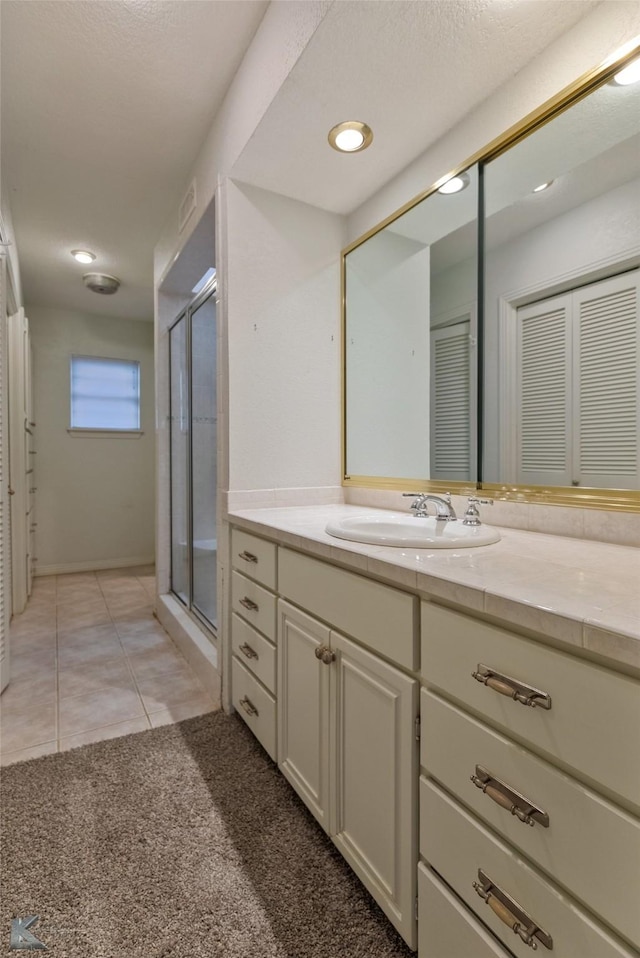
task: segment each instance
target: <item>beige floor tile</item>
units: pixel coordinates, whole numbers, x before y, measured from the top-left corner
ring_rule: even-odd
[[[17,655],[34,652],[55,650],[56,646],[56,633],[55,626],[45,631],[40,631],[30,634],[28,633],[16,635],[10,632],[11,651]]]
[[[5,766],[55,753],[58,751],[57,741],[52,741],[27,748],[14,750],[0,754],[0,765]]]
[[[76,628],[96,626],[109,623],[112,619],[105,607],[105,610],[79,615],[58,615],[58,628],[62,631],[68,631]]]
[[[61,739],[85,731],[142,717],[144,713],[140,697],[137,693],[128,689],[117,690],[111,689],[103,689],[96,691],[63,699],[59,702],[59,735]]]
[[[65,648],[78,646],[101,645],[117,642],[118,638],[118,634],[113,623],[109,622],[101,625],[75,628],[58,629],[58,648]]]
[[[69,749],[134,733],[148,730],[151,726],[147,715],[137,718],[107,726],[92,729],[59,739],[59,748],[61,752]]]
[[[48,674],[55,673],[56,665],[56,653],[54,649],[39,650],[21,653],[12,647],[11,652],[11,674],[14,679],[25,676],[38,677]]]
[[[62,670],[76,667],[81,664],[91,665],[102,662],[107,662],[124,656],[124,651],[119,641],[115,639],[96,644],[60,647],[58,651],[58,668]]]
[[[219,707],[207,696],[203,694],[200,698],[194,698],[189,703],[182,705],[178,705],[149,714],[149,719],[152,727],[158,727],[182,721],[189,718],[204,714]]]
[[[0,697],[0,710],[22,708],[24,703],[44,702],[55,701],[56,693],[56,678],[55,669],[50,668],[32,675],[28,673],[16,676],[13,672],[9,684],[2,693]]]
[[[28,748],[52,741],[57,738],[56,717],[56,707],[54,703],[32,703],[30,709],[2,716],[2,720],[0,724],[0,739],[2,751],[11,751]]]
[[[148,676],[138,679],[138,686],[146,709],[148,713],[201,701],[203,696],[211,702],[192,671],[187,669],[181,671],[177,670],[162,675]]]
[[[137,652],[129,655],[129,660],[137,681],[144,678],[151,679],[155,677],[174,673],[188,668],[186,661],[175,648],[171,647],[157,651],[152,648],[141,652]]]
[[[111,661],[101,661],[92,663],[82,662],[66,668],[61,668],[58,674],[58,685],[60,700],[73,696],[98,691],[102,689],[123,690],[136,691],[131,671],[125,657],[121,656]]]
[[[153,649],[157,652],[165,650],[175,651],[175,647],[168,635],[158,623],[150,624],[147,631],[140,631],[129,635],[125,634],[121,636],[121,643],[128,655],[132,655],[144,651]]]
[[[120,636],[131,635],[141,632],[155,631],[155,629],[160,624],[151,611],[147,611],[140,613],[132,613],[126,617],[114,619],[114,623]]]

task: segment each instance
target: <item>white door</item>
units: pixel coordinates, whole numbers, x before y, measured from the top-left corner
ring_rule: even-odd
[[[331,670],[316,657],[316,650],[329,645],[330,634],[328,628],[279,599],[278,606],[278,686],[277,709],[278,741],[278,764],[281,771],[326,831],[329,827],[329,691]]]
[[[28,392],[26,361],[27,323],[23,308],[8,318],[8,383],[9,443],[9,477],[13,494],[11,500],[11,555],[12,577],[12,614],[19,614],[24,611],[28,596],[28,518],[31,482],[28,472],[28,418],[26,397]]]
[[[332,793],[330,833],[336,845],[411,948],[416,948],[417,788],[418,750],[414,726],[418,713],[418,682],[341,635],[331,631],[331,647],[336,660],[326,671],[332,675],[331,701]]]
[[[8,622],[10,617],[11,599],[11,579],[8,559],[9,503],[8,451],[7,434],[7,333],[6,310],[6,264],[4,256],[0,256],[0,693],[10,681],[10,652]]]
[[[430,406],[431,430],[430,453],[430,478],[463,481],[475,479],[476,472],[475,427],[477,403],[476,390],[476,351],[475,340],[471,334],[471,316],[460,321],[431,330],[430,369],[431,399]]]

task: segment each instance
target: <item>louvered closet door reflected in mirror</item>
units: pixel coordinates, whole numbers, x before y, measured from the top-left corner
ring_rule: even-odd
[[[516,481],[522,484],[638,488],[640,477],[639,449],[637,440],[640,385],[640,368],[638,364],[640,328],[639,315],[640,270],[633,271],[517,309],[517,394],[511,428],[517,437],[513,447],[517,449]]]
[[[170,330],[170,384],[171,406],[170,420],[171,476],[171,588],[175,595],[198,617],[215,630],[217,623],[217,537],[216,514],[217,470],[216,337],[215,282],[208,284]]]

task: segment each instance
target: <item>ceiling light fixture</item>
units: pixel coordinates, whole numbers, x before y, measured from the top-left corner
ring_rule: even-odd
[[[72,250],[71,255],[79,262],[83,264],[87,265],[94,261],[96,258],[95,254],[91,253],[90,251],[77,249],[79,250]]]
[[[613,76],[613,82],[617,85],[626,86],[640,81],[640,58],[637,58]]]
[[[468,174],[462,173],[452,177],[443,184],[438,190],[438,192],[445,195],[449,195],[457,193],[463,190],[469,185],[470,181]]]
[[[554,180],[550,180],[541,184],[532,190],[533,193],[539,193],[545,190],[552,185],[553,181]]]
[[[371,129],[367,124],[357,121],[345,121],[334,126],[330,131],[328,135],[328,140],[332,148],[340,152],[354,153],[366,149],[371,143],[373,139],[373,133]]]

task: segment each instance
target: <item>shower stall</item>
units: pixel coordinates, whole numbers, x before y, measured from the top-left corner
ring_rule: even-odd
[[[217,547],[216,505],[217,477],[216,328],[216,283],[214,277],[195,297],[170,328],[170,460],[171,510],[171,589],[184,605],[211,629],[217,628],[217,597],[216,593]]]

